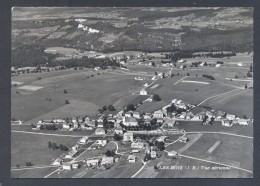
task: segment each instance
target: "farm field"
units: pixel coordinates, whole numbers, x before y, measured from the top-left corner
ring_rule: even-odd
[[[127,103],[125,102],[121,103],[120,100],[124,100],[125,96],[130,102],[135,99],[139,102],[146,98],[136,98],[138,97],[131,94],[140,88],[145,82],[136,81],[133,76],[113,74],[109,73],[97,75],[91,78],[87,79],[85,74],[80,73],[64,78],[59,78],[59,80],[52,83],[53,82],[48,80],[56,77],[53,77],[44,79],[33,83],[34,86],[42,86],[43,88],[35,92],[24,90],[27,93],[22,93],[16,94],[17,88],[12,89],[12,117],[31,122],[42,118],[64,117],[64,116],[68,117],[84,115],[94,115],[98,113],[98,109],[105,105],[113,104],[116,103],[116,109],[118,110],[124,108]],[[69,100],[71,104],[65,105],[65,100]],[[68,93],[64,95],[64,89],[66,89]]]
[[[178,77],[178,79],[183,78],[186,80],[198,81],[210,83],[206,85],[205,84],[195,83],[191,84],[189,83],[179,82],[178,84],[174,85],[176,81],[175,76],[174,78],[170,78],[162,79],[160,80],[155,83],[160,85],[155,88],[148,88],[148,93],[153,94],[158,94],[164,102],[170,103],[172,99],[180,99],[187,103],[193,104],[197,104],[204,100],[205,99],[211,96],[217,95],[231,90],[236,89],[235,88],[225,85],[222,84],[216,81],[211,81],[205,78],[199,77],[198,78],[194,77]]]
[[[250,90],[243,90],[238,92],[234,92],[231,94],[227,94],[227,95],[223,97],[219,97],[211,99],[205,102],[203,105],[210,106],[215,109],[218,109],[229,113],[234,114],[240,117],[242,117],[245,115],[249,118],[253,116],[253,91],[249,89]]]
[[[31,169],[16,170],[12,170],[11,173],[11,178],[42,178],[54,171],[57,170],[57,167],[51,167],[47,168]]]
[[[57,144],[57,145],[62,144],[70,148],[75,145],[77,141],[80,138],[70,137],[49,136],[47,137],[42,135],[23,133],[13,133],[12,131],[11,138],[11,158],[12,156],[11,166],[14,167],[18,164],[22,166],[24,166],[26,162],[31,161],[35,166],[40,165],[49,165],[57,158],[62,154],[66,152],[59,150],[53,150],[48,148],[48,142],[50,141]]]
[[[202,125],[202,122],[200,121],[178,121],[179,125],[177,125],[178,128],[183,129],[187,132],[203,131],[208,132],[223,132],[242,135],[253,137],[253,123],[251,122],[250,121],[248,126],[243,126],[235,125],[231,127],[226,127],[221,125],[221,122],[217,121],[215,121],[213,125]]]
[[[245,177],[246,178],[254,176],[250,173],[235,169],[231,168],[230,170],[224,170],[226,171],[220,170],[208,170],[202,169],[202,166],[211,168],[215,166],[219,166],[219,165],[211,163],[203,162],[190,159],[183,157],[180,158],[171,162],[167,162],[165,165],[170,166],[181,166],[186,167],[190,166],[188,170],[184,168],[181,170],[158,170],[159,172],[156,176],[155,178],[238,178],[242,177],[241,178]],[[195,170],[192,170],[193,166]]]

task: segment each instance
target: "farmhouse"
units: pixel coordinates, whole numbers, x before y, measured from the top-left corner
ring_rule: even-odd
[[[140,91],[140,95],[147,95],[147,91],[143,89]]]
[[[104,156],[103,158],[102,156],[101,165],[113,164],[114,160],[114,158],[112,157],[108,157]]]
[[[124,133],[123,138],[124,143],[125,142],[129,141],[133,141],[133,133],[129,132],[125,132],[127,133]]]
[[[83,137],[80,139],[79,140],[77,143],[81,145],[86,144],[87,140],[88,142],[88,137],[86,136],[84,137]]]
[[[93,166],[98,165],[99,161],[99,159],[93,158],[94,159],[90,159],[86,160],[87,167],[88,166]]]
[[[65,159],[71,159],[76,155],[77,151],[76,149],[71,149],[65,157]]]
[[[125,117],[132,117],[132,112],[126,112],[125,115]]]
[[[68,163],[64,163],[62,166],[63,170],[71,170],[72,166],[71,168],[71,164]]]
[[[231,120],[222,120],[222,126],[231,127],[233,124]]]
[[[123,117],[123,124],[127,126],[137,126],[138,124],[137,120],[135,118],[129,117]]]
[[[97,128],[95,131],[95,135],[104,135],[105,133],[105,131],[101,128]]]
[[[179,119],[185,119],[187,114],[185,113],[187,112],[183,112],[179,115]]]
[[[136,156],[132,155],[129,155],[128,157],[128,161],[131,163],[135,163],[136,161]]]
[[[140,113],[138,112],[133,112],[133,117],[139,119],[140,117]]]
[[[119,126],[115,128],[115,134],[123,134],[123,130],[122,127]]]
[[[156,151],[151,151],[151,153],[150,154],[152,159],[154,159],[158,156],[157,155]]]
[[[173,157],[179,156],[178,155],[178,153],[177,152],[173,150],[174,151],[168,152],[168,156]]]
[[[163,118],[163,112],[160,110],[156,111],[153,113],[153,118]]]
[[[226,117],[228,120],[233,120],[237,117],[235,115],[227,114]]]
[[[247,126],[249,122],[248,121],[247,119],[238,119],[238,124],[243,126]]]

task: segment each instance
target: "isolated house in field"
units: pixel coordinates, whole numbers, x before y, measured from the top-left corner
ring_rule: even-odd
[[[97,128],[95,131],[95,135],[105,135],[105,130],[101,128]]]
[[[132,143],[133,139],[133,133],[129,132],[127,132],[123,134],[123,140],[124,142],[131,141]]]
[[[129,155],[128,157],[128,161],[131,163],[135,163],[137,158],[137,157],[133,155]]]
[[[178,100],[177,99],[173,99],[172,102],[174,104],[176,104]]]
[[[178,108],[183,109],[187,109],[187,106],[183,103],[181,103],[177,105]]]
[[[250,122],[246,119],[238,119],[238,124],[243,126],[247,126],[249,123]]]
[[[153,113],[153,118],[158,118],[156,119],[160,118],[163,118],[163,112],[160,110],[156,111]]]
[[[147,95],[147,91],[144,89],[143,88],[140,92],[140,95]]]
[[[123,124],[126,126],[138,126],[138,123],[136,119],[131,117],[123,117]]]
[[[77,143],[81,145],[83,145],[87,143],[88,139],[88,137],[86,136],[84,137],[83,137],[80,139],[79,140]]]
[[[225,119],[227,120],[222,120],[222,126],[231,127],[233,124],[231,120]]]
[[[178,153],[177,152],[173,150],[174,151],[168,152],[168,156],[171,157],[177,157],[178,155]]]

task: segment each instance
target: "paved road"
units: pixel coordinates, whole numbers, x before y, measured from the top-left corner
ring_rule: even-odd
[[[11,130],[11,132],[20,133],[35,134],[39,135],[54,136],[67,137],[71,137],[80,138],[84,136],[78,135],[71,135],[57,134],[51,134],[47,133],[33,132],[23,131]]]

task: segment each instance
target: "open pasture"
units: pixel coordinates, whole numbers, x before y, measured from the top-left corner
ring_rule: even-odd
[[[11,136],[11,166],[14,167],[18,164],[25,167],[25,163],[29,161],[36,166],[39,165],[49,165],[57,158],[63,153],[65,153],[65,152],[58,149],[57,150],[53,150],[48,148],[48,142],[56,143],[58,145],[62,144],[70,148],[75,145],[78,139],[81,138],[58,136],[48,136],[48,137],[41,135],[36,134],[20,133],[12,133]]]
[[[108,73],[100,73],[98,76],[97,73],[80,71],[77,73],[64,74],[43,79],[32,83],[33,86],[42,86],[43,88],[28,95],[22,94],[18,94],[19,89],[15,88],[12,89],[12,116],[27,122],[35,118],[48,117],[52,118],[61,117],[69,117],[83,115],[94,115],[98,113],[98,109],[106,105],[117,103],[115,106],[117,110],[124,108],[125,106],[133,101],[139,101],[146,99],[145,95],[142,97],[131,95],[141,88],[144,82],[142,81],[136,81],[133,76],[123,75]],[[65,100],[69,100],[70,104],[65,105]],[[63,93],[65,89],[68,93]],[[95,75],[92,77],[89,75],[91,74]],[[128,102],[122,101],[123,100],[128,100]]]
[[[239,170],[232,168],[228,170],[215,170],[212,168],[216,166],[225,167],[217,164],[200,161],[198,161],[184,157],[182,157],[175,160],[171,161],[169,165],[168,161],[165,163],[160,164],[163,166],[170,166],[168,167],[175,166],[183,166],[182,170],[170,169],[164,169],[158,170],[159,172],[156,176],[155,178],[232,178],[247,177],[251,177],[254,175],[253,174]],[[206,170],[205,167],[211,168],[209,169],[211,170]]]
[[[181,154],[185,155],[203,159],[214,161],[220,163],[238,167],[249,170],[253,171],[253,140],[251,139],[235,136],[231,136],[223,134],[203,134],[203,136],[199,139],[188,149]],[[208,151],[217,141],[222,142],[212,153],[208,153]]]
[[[54,171],[58,169],[57,167],[48,167],[46,168],[30,169],[15,170],[11,170],[11,178],[42,178]]]
[[[159,84],[161,84],[159,86],[153,89],[148,89],[148,93],[153,94],[158,94],[161,98],[163,100],[169,103],[173,99],[180,99],[187,103],[193,104],[197,104],[209,97],[217,95],[231,90],[236,89],[235,88],[225,85],[213,80],[209,80],[205,78],[201,77],[195,78],[197,77],[186,77],[185,80],[194,81],[199,81],[204,82],[210,84],[193,83],[192,85],[189,83],[184,82],[180,82],[177,84],[175,84],[176,80],[176,78],[180,79],[179,75],[178,77],[162,79]]]
[[[224,96],[217,97],[209,100],[204,103],[203,104],[203,105],[210,106],[215,109],[216,109],[224,111],[228,113],[237,115],[239,117],[247,116],[248,118],[253,116],[253,91],[251,90],[239,90],[241,91],[234,92],[230,94],[227,94]]]

